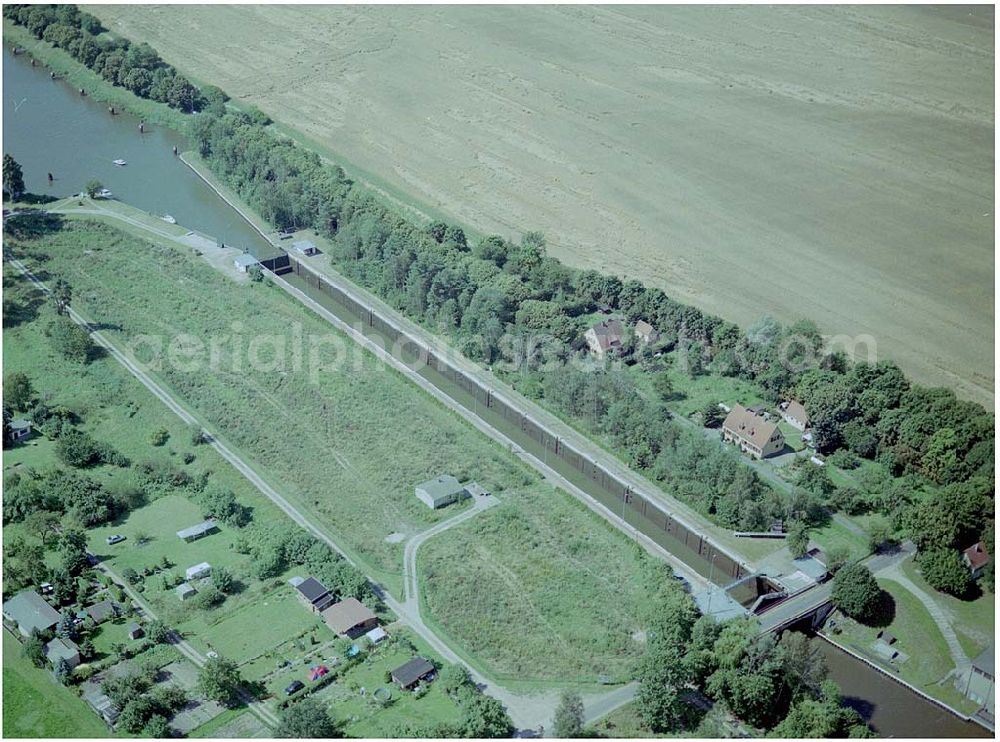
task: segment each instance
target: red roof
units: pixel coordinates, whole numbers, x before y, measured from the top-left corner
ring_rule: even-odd
[[[325,675],[329,672],[329,668],[324,665],[320,665],[314,667],[310,669],[309,676],[309,680],[316,680]]]
[[[978,569],[988,563],[990,559],[990,555],[987,551],[983,542],[978,542],[962,551],[972,569]]]

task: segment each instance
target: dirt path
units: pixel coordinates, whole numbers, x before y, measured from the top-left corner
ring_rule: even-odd
[[[477,515],[490,507],[499,504],[500,500],[493,496],[475,496],[471,507],[452,517],[435,525],[428,529],[411,537],[405,544],[404,553],[404,587],[405,591],[404,602],[419,614],[419,583],[416,567],[416,554],[419,547],[429,539]]]
[[[527,730],[549,725],[552,713],[558,701],[558,691],[553,690],[532,694],[517,693],[495,683],[467,664],[453,649],[422,621],[418,608],[395,599],[376,582],[369,577],[379,596],[401,621],[419,635],[448,662],[465,665],[476,682],[490,695],[501,701],[506,707],[518,729]],[[209,445],[295,522],[338,553],[353,566],[358,566],[324,531],[275,490],[245,461],[230,449],[216,435],[210,435]],[[191,413],[153,378],[98,331],[90,331],[91,338],[98,345],[104,348],[158,399],[187,424],[197,424],[205,428],[204,423]],[[24,264],[10,256],[6,256],[9,262],[46,294],[51,292]],[[199,666],[205,661],[191,646],[181,639],[178,648]],[[74,309],[69,308],[69,317],[89,331],[91,324]],[[262,709],[261,714],[268,715],[267,723],[276,724],[278,719],[266,709]],[[139,599],[137,603],[147,610],[149,606]],[[462,514],[470,518],[473,510]]]
[[[106,563],[102,563],[97,566],[98,570],[105,573],[119,584],[136,605],[140,607],[146,616],[155,621],[159,619],[148,603],[135,591],[128,584],[122,577],[115,572]],[[277,716],[260,701],[254,699],[247,691],[240,689],[240,697],[250,710],[267,725],[273,728],[278,726],[279,720]],[[174,646],[197,667],[202,668],[208,659],[196,650],[175,631],[171,629],[168,635],[168,642]]]

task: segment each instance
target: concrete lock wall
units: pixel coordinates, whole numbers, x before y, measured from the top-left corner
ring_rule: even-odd
[[[657,543],[703,573],[710,574],[717,583],[727,584],[748,574],[743,565],[719,550],[707,540],[674,519],[649,497],[637,491],[575,448],[515,405],[458,368],[374,308],[363,303],[294,258],[288,255],[289,269],[311,290],[328,297],[341,306],[348,322],[359,322],[383,338],[387,350],[401,345],[402,360],[410,362],[419,357],[424,359],[428,368],[472,398],[483,410],[476,413],[492,424],[491,417],[499,417],[503,432],[564,475],[575,473],[571,480],[617,515],[624,515],[627,522]],[[448,393],[446,386],[431,378],[435,385]],[[457,401],[471,409],[464,401],[456,397]]]

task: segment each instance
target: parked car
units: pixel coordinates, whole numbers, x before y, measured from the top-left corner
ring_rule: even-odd
[[[125,540],[124,536],[120,534],[114,534],[106,538],[106,543],[109,545],[113,545],[121,542]]]
[[[286,695],[291,695],[300,690],[304,687],[304,683],[299,680],[295,680],[285,688]]]

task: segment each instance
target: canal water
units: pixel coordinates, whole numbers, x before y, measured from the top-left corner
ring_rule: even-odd
[[[180,153],[193,146],[173,130],[144,124],[145,133],[139,133],[139,119],[127,114],[110,115],[107,105],[90,99],[61,81],[50,79],[48,70],[40,64],[32,68],[26,55],[15,55],[5,45],[3,53],[3,152],[12,155],[22,168],[27,192],[60,198],[82,192],[88,180],[97,179],[119,199],[153,214],[173,216],[180,224],[240,248],[266,247],[267,242],[172,152],[175,145]],[[123,158],[128,164],[120,167],[112,162]],[[55,180],[49,184],[47,174],[52,174]]]
[[[126,114],[110,116],[105,105],[79,95],[78,91],[59,81],[52,81],[44,66],[31,67],[26,55],[15,56],[6,47],[3,52],[3,151],[12,155],[22,166],[28,192],[61,197],[80,192],[88,180],[96,177],[122,201],[151,213],[173,215],[180,224],[239,247],[269,250],[269,243],[171,152],[175,145],[180,152],[192,147],[184,138],[168,129],[146,126],[144,134],[138,131],[139,120]],[[828,662],[832,675],[847,699],[883,736],[956,737],[991,736],[978,725],[961,721],[823,641],[815,639]],[[432,381],[471,408],[476,404],[469,395],[432,369],[425,369]],[[517,432],[503,418],[495,417],[488,421],[513,438]],[[561,472],[580,486],[588,481],[577,472],[559,467]],[[342,316],[344,309],[324,295],[324,304]],[[120,157],[129,163],[121,168],[111,163]],[[559,460],[538,452],[551,466]],[[290,274],[284,277],[302,288],[298,278]],[[46,177],[50,171],[56,180],[50,184]],[[684,557],[685,548],[677,548],[678,555]]]

